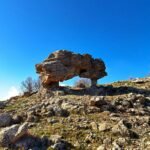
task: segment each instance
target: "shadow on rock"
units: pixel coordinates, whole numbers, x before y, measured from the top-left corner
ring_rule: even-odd
[[[98,95],[103,96],[111,96],[127,94],[131,93],[138,94],[143,94],[145,96],[149,96],[150,94],[150,90],[137,88],[133,87],[127,86],[114,87],[110,85],[106,86],[103,86],[87,88],[81,88],[75,89],[77,88],[64,87],[60,87],[57,89],[52,91],[54,92],[59,91],[63,91],[65,96],[65,94],[70,95],[89,95],[94,96]]]
[[[12,150],[19,150],[21,149],[26,150],[30,149],[35,150],[47,150],[50,145],[51,145],[51,141],[46,137],[41,138],[33,136],[34,135],[26,134],[12,142],[9,146],[9,149]]]

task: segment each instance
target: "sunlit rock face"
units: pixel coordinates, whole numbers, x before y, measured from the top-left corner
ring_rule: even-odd
[[[60,82],[70,79],[76,76],[82,77],[83,78],[87,78],[91,79],[92,83],[92,86],[96,86],[97,80],[107,75],[107,74],[105,71],[106,68],[104,62],[100,59],[96,59],[92,58],[92,56],[88,54],[82,54],[84,55],[74,53],[66,50],[59,50],[49,55],[49,57],[41,63],[36,65],[36,72],[41,75],[40,76],[42,86],[46,88],[46,87],[50,88],[54,87],[58,87]]]

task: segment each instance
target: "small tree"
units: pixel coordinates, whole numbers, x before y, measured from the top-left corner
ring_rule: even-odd
[[[21,83],[21,88],[23,92],[29,92],[30,93],[38,91],[40,87],[40,80],[39,79],[37,80],[33,80],[32,77],[28,77],[26,80]]]
[[[91,86],[91,80],[86,78],[82,78],[76,81],[74,86],[80,88],[87,88]]]

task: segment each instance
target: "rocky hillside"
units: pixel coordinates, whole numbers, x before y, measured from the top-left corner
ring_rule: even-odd
[[[62,87],[58,90],[55,90],[51,96],[46,98],[40,98],[37,92],[29,96],[15,97],[5,102],[0,102],[0,150],[8,149],[13,150],[17,150],[21,149],[26,150],[52,150],[50,149],[59,150],[112,150],[150,150],[150,78],[145,78],[129,81],[116,82],[112,84],[102,85],[98,87],[92,87],[88,89],[75,89],[68,87]]]

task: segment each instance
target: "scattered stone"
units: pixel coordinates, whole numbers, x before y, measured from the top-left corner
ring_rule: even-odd
[[[121,117],[120,114],[116,113],[112,113],[111,112],[110,117]]]
[[[55,116],[68,117],[69,116],[69,112],[66,110],[56,106],[54,107],[53,108],[53,109]]]
[[[57,135],[51,135],[50,138],[53,143],[58,143],[60,140],[61,142],[62,136],[55,134]]]
[[[86,123],[81,123],[83,124],[79,124],[75,127],[77,127],[77,130],[86,130],[90,128],[90,126]]]
[[[70,102],[63,102],[61,106],[61,108],[69,111],[72,111],[80,107],[81,106],[76,103]]]
[[[48,146],[50,146],[51,143],[49,139],[45,137],[40,138],[33,136],[28,133],[28,128],[29,124],[26,122],[21,125],[13,125],[9,127],[3,128],[0,132],[0,146],[5,147],[7,147],[9,149],[15,149],[13,150],[21,149],[25,149],[23,150],[30,149],[35,149],[39,148],[39,150],[46,150]]]
[[[68,142],[61,140],[63,141],[60,141],[56,143],[52,146],[51,147],[55,150],[71,150],[71,146]]]
[[[111,129],[111,128],[110,124],[109,124],[105,122],[104,123],[100,123],[98,127],[100,132],[105,131],[107,131]]]
[[[98,150],[106,150],[106,148],[105,144],[100,145],[97,149]]]
[[[24,123],[20,126],[19,126],[18,130],[15,135],[15,139],[19,139],[18,138],[23,136],[24,135],[28,132],[28,125],[30,125],[26,122]]]
[[[127,126],[126,125],[126,120],[120,120],[122,121],[118,121],[120,122],[112,128],[112,133],[115,134],[121,134],[123,136],[129,136],[130,132],[129,134],[129,130]]]
[[[39,121],[39,117],[34,115],[30,115],[28,116],[26,121],[29,122],[38,122]]]
[[[0,114],[0,127],[4,127],[9,126],[12,124],[13,120],[11,115],[7,113],[2,113],[4,114]]]
[[[129,122],[125,120],[120,120],[122,121],[118,121],[120,122],[112,128],[112,133],[115,134],[120,134],[121,136],[125,136],[133,138],[138,138],[139,136],[137,133],[132,130],[131,131],[132,126]]]
[[[125,138],[121,138],[121,137],[117,139],[116,142],[120,147],[121,147],[125,146],[126,142],[126,139]]]
[[[64,117],[68,117],[69,116],[69,112],[66,110],[62,108],[58,105],[54,104],[56,105],[50,105],[44,110],[46,111],[44,111],[46,116],[49,117],[55,116]]]
[[[91,122],[90,124],[92,129],[96,131],[98,130],[98,124],[95,122]]]
[[[23,117],[19,115],[14,115],[12,119],[13,119],[13,124],[19,124],[23,121]]]
[[[13,125],[9,127],[7,127],[5,128],[0,131],[0,145],[4,147],[8,147],[11,143],[12,145],[13,140],[14,142],[15,136],[19,128],[19,125]]]
[[[6,105],[6,103],[2,101],[0,101],[0,109],[4,109]]]
[[[112,150],[122,150],[120,146],[114,141],[112,144],[113,144]]]
[[[123,100],[122,102],[122,106],[128,108],[132,107],[132,106],[131,102],[127,100]]]
[[[70,150],[72,145],[68,143],[68,142],[61,138],[63,137],[59,135],[51,135],[50,139],[52,142],[52,146],[51,147],[55,150]]]
[[[44,104],[37,104],[35,105],[30,108],[29,108],[27,112],[34,113],[36,113],[34,112],[38,109],[41,109],[43,105]]]
[[[91,106],[95,106],[99,107],[103,105],[107,105],[107,102],[105,101],[103,96],[99,96],[95,97],[92,97],[90,100],[90,104]]]
[[[101,109],[97,107],[91,106],[89,106],[87,110],[86,108],[86,112],[89,113],[97,113],[101,112]]]
[[[85,139],[84,142],[89,143],[93,143],[91,142],[95,139],[94,138],[92,134],[88,134]]]
[[[74,143],[74,147],[78,149],[82,148],[81,147],[80,143],[77,141]]]
[[[107,145],[107,146],[111,144],[112,142],[111,138],[107,137],[109,138],[107,138],[103,140],[103,144]]]
[[[60,120],[55,119],[51,118],[53,119],[49,118],[47,120],[48,123],[53,124],[60,122],[58,121]]]
[[[28,126],[28,124],[26,123],[22,124],[21,126],[17,125],[13,125],[9,127],[3,128],[0,133],[0,145],[6,147],[7,147],[11,144],[12,144],[18,139],[24,135],[27,134]]]
[[[15,141],[15,143],[9,148],[13,149],[17,149],[16,150],[20,149],[29,150],[29,149],[34,150],[47,150],[47,149],[51,144],[51,142],[48,138],[44,137],[40,138],[33,136],[29,134],[26,134],[24,135]]]

